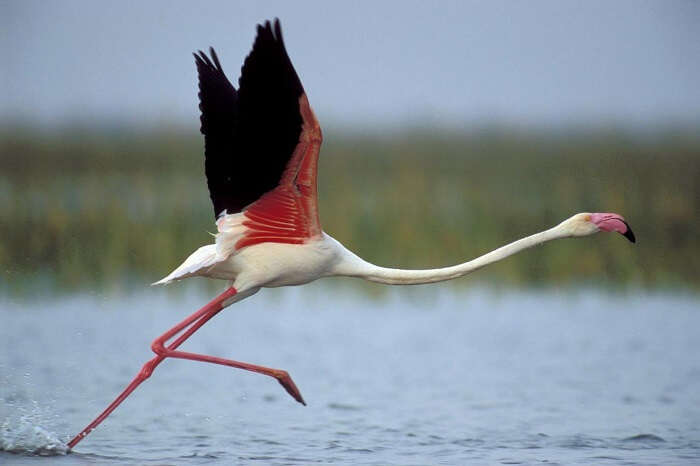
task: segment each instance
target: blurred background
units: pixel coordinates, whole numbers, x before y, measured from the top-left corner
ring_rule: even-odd
[[[203,175],[203,142],[199,129],[196,72],[191,52],[214,45],[230,80],[236,85],[241,65],[253,42],[256,23],[279,16],[289,52],[324,129],[319,179],[321,217],[325,230],[369,261],[390,267],[435,267],[460,262],[547,227],[579,211],[615,211],[625,215],[639,239],[634,247],[617,235],[561,241],[522,254],[453,284],[458,287],[487,283],[497,287],[593,287],[697,290],[700,285],[700,30],[700,4],[691,1],[543,2],[277,2],[112,2],[74,1],[51,2],[2,0],[0,4],[0,34],[3,60],[0,92],[0,293],[10,296],[49,290],[57,292],[140,289],[167,274],[198,246],[210,242],[214,219]]]
[[[223,313],[186,343],[186,350],[288,369],[310,404],[303,411],[269,379],[209,365],[169,362],[68,457],[74,463],[260,464],[433,464],[555,463],[560,464],[698,464],[700,453],[700,294],[700,2],[694,1],[301,1],[0,1],[0,464],[27,464],[33,458],[7,453],[54,454],[119,392],[151,353],[148,342],[224,288],[221,281],[194,279],[165,288],[147,286],[170,272],[198,247],[211,242],[215,224],[204,177],[194,51],[214,46],[233,84],[254,40],[256,24],[279,16],[288,51],[324,130],[319,179],[321,219],[325,230],[367,260],[385,266],[420,268],[453,265],[555,224],[579,211],[619,212],[627,218],[639,240],[634,246],[617,233],[555,242],[522,253],[465,278],[429,287],[388,287],[345,278],[263,292]]]

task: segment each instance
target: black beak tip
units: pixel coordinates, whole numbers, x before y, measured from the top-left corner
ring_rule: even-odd
[[[627,227],[627,231],[623,234],[630,242],[635,243],[636,243],[636,238],[632,230],[627,223],[628,222],[624,222]]]

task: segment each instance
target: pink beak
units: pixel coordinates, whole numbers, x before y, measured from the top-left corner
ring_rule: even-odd
[[[628,224],[622,216],[614,213],[593,213],[591,216],[591,222],[595,224],[602,231],[608,232],[615,231],[626,237],[630,242],[635,243],[636,239],[634,234]]]

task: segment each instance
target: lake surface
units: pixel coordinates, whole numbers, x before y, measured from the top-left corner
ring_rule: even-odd
[[[16,300],[0,296],[0,463],[5,464],[347,464],[700,464],[700,301],[696,295],[551,291],[529,292],[501,291],[475,288],[459,291],[449,286],[394,288],[376,298],[323,282],[297,289],[266,290],[220,313],[181,348],[289,370],[309,405],[296,404],[272,379],[230,368],[180,360],[167,360],[98,428],[67,455],[64,443],[82,429],[118,394],[150,356],[149,342],[212,297],[196,286],[180,284],[163,289],[148,288],[133,294],[96,295],[84,294]]]

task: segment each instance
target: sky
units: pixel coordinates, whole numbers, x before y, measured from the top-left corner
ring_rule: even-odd
[[[0,45],[4,63],[0,70],[0,121],[57,126],[72,122],[120,123],[132,126],[170,124],[198,127],[197,77],[192,52],[214,45],[230,80],[236,85],[243,60],[250,50],[258,22],[279,16],[287,48],[320,122],[349,127],[452,126],[488,123],[528,126],[621,124],[635,126],[700,123],[700,1],[443,1],[367,1],[345,2],[311,1],[109,1],[68,0],[62,1],[0,0]]]

